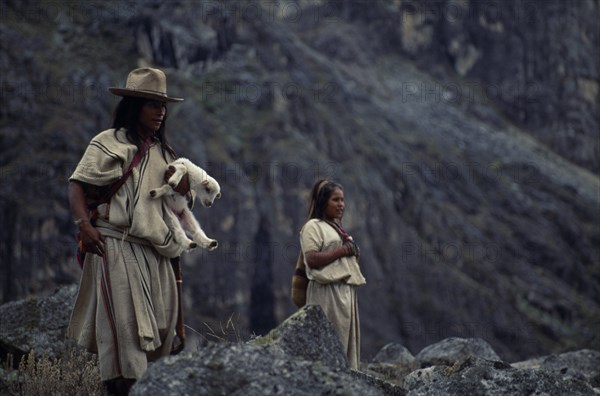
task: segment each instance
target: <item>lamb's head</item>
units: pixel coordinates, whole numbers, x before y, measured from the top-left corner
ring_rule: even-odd
[[[219,199],[221,197],[220,186],[218,182],[215,179],[208,175],[207,175],[198,186],[196,186],[195,190],[197,194],[197,199],[199,199],[201,203],[204,207],[211,207],[215,199]]]

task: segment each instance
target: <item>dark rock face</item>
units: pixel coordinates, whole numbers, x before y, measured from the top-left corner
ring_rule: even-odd
[[[268,9],[257,8],[259,2],[165,2],[152,0],[143,2],[83,2],[68,4],[7,1],[2,6],[0,66],[2,102],[0,109],[0,169],[3,185],[0,195],[0,301],[41,294],[77,280],[80,272],[73,258],[75,230],[67,210],[66,181],[92,135],[108,127],[116,101],[105,88],[123,84],[127,71],[143,63],[166,69],[170,92],[187,100],[169,108],[169,139],[178,152],[200,164],[222,184],[223,197],[211,210],[195,209],[203,227],[222,243],[215,252],[197,251],[184,255],[184,299],[188,324],[199,330],[236,314],[243,335],[264,334],[295,311],[289,299],[290,278],[299,249],[298,232],[305,219],[308,189],[319,176],[335,179],[345,186],[347,209],[343,224],[363,248],[361,260],[368,284],[359,290],[364,358],[370,358],[388,342],[398,342],[415,352],[448,337],[483,338],[507,362],[576,349],[600,349],[600,220],[597,167],[598,110],[597,1],[401,1],[298,2],[298,8],[267,2]],[[19,154],[34,151],[36,160]]]
[[[474,92],[482,92],[485,103],[496,105],[514,123],[525,127],[537,138],[561,155],[597,174],[600,170],[600,148],[597,143],[600,133],[600,33],[597,28],[599,4],[593,0],[572,1],[554,0],[542,1],[512,0],[498,1],[408,0],[395,5],[379,2],[375,5],[352,2],[350,7],[355,18],[369,22],[378,21],[378,28],[387,33],[379,46],[392,50],[399,50],[416,61],[421,67],[434,72],[442,65],[450,67],[465,80],[459,81],[447,79],[440,75],[439,85],[448,87],[456,94],[453,100],[459,100],[466,106],[479,107]],[[429,88],[435,93],[435,85]]]

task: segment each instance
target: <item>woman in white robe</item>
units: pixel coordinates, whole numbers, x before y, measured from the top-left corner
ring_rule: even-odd
[[[300,239],[306,272],[309,281],[306,293],[306,305],[321,305],[325,314],[335,327],[347,356],[351,368],[358,369],[360,362],[360,326],[356,292],[356,288],[367,283],[359,268],[359,250],[357,245],[340,226],[345,207],[343,189],[339,184],[326,180],[320,180],[313,186],[309,214],[309,219],[300,232]]]

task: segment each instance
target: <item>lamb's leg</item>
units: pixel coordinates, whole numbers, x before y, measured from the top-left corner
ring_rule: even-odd
[[[173,192],[173,190],[170,185],[166,184],[158,188],[152,189],[150,192],[150,196],[153,198],[157,198],[161,197],[166,194]]]
[[[177,187],[177,186],[183,177],[187,172],[187,168],[183,165],[182,164],[179,164],[175,165],[171,165],[176,169],[175,171],[168,181],[168,184],[173,188]]]
[[[193,240],[199,244],[202,247],[209,250],[215,250],[218,246],[218,242],[215,240],[208,237],[202,229],[199,223],[193,214],[189,209],[185,208],[179,217],[182,225],[185,230],[187,230]]]
[[[165,220],[169,228],[173,233],[175,241],[180,244],[187,247],[187,249],[192,249],[197,247],[197,243],[189,239],[186,234],[184,229],[181,224],[179,218],[174,214],[170,208],[165,211],[167,216]]]

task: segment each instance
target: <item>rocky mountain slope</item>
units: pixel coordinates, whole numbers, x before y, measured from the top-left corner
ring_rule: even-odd
[[[233,316],[241,333],[265,334],[294,311],[289,299],[289,280],[299,247],[297,234],[306,216],[308,190],[317,177],[334,178],[345,186],[348,207],[344,225],[361,245],[363,269],[369,284],[359,291],[364,354],[369,357],[390,341],[397,341],[415,351],[450,336],[486,339],[506,361],[582,348],[600,349],[600,183],[598,175],[598,2],[508,1],[494,3],[473,1],[273,2],[147,1],[139,3],[108,2],[67,4],[7,1],[2,7],[0,30],[1,53],[0,164],[3,185],[0,195],[0,299],[6,301],[51,290],[55,284],[76,282],[79,271],[72,257],[74,232],[66,199],[66,180],[92,135],[108,127],[116,99],[106,92],[107,86],[122,85],[127,72],[138,65],[153,65],[167,70],[170,92],[187,100],[169,108],[168,135],[178,152],[200,164],[222,184],[223,197],[212,209],[195,209],[206,231],[221,243],[215,252],[196,251],[184,256],[186,316],[189,325],[200,332]]]

